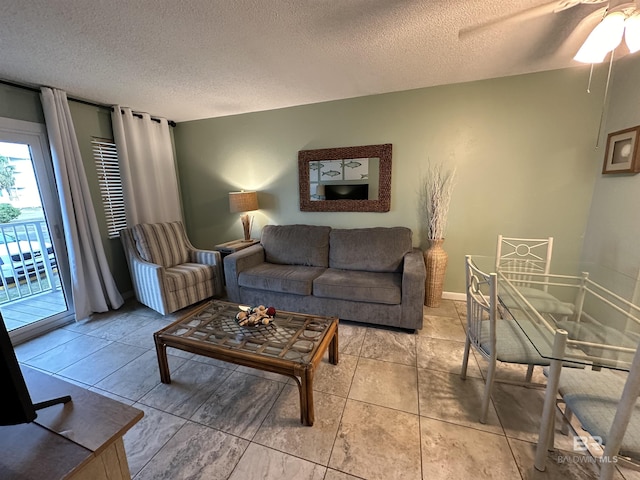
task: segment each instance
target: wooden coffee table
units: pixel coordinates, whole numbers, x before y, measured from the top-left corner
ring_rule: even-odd
[[[154,333],[154,337],[162,383],[171,383],[166,348],[170,347],[224,361],[284,375],[294,378],[299,388],[301,415],[301,423],[311,426],[314,422],[313,391],[313,379],[315,371],[325,352],[329,349],[329,361],[333,364],[338,364],[338,318],[279,311],[270,324],[251,327],[239,327],[234,318],[239,309],[239,304],[216,300],[212,300],[162,329]]]

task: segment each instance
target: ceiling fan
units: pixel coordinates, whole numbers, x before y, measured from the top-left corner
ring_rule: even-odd
[[[634,53],[640,50],[640,7],[635,1],[610,1],[608,6],[604,12],[602,20],[591,32],[573,59],[583,63],[599,63],[603,62],[608,53],[616,49],[623,39],[630,53]]]
[[[582,4],[594,5],[607,4],[589,15],[600,19],[578,51],[574,58],[577,61],[585,63],[602,63],[609,52],[620,46],[624,36],[625,43],[630,53],[634,53],[640,50],[640,0],[633,1],[625,0],[556,0],[500,17],[459,30],[459,40],[505,22],[523,21],[551,14],[556,14]]]
[[[590,13],[584,19],[590,26],[592,18],[598,22],[593,28],[580,48],[573,58],[579,62],[591,64],[591,70],[587,91],[589,94],[594,65],[603,62],[607,56],[611,52],[602,109],[598,131],[596,138],[596,147],[598,149],[605,115],[605,109],[614,57],[613,52],[624,41],[629,53],[640,51],[640,0],[557,0],[468,27],[459,30],[459,39],[462,40],[467,37],[498,25],[503,22],[524,21],[546,15],[559,13],[582,4],[605,5]]]
[[[586,4],[590,5],[607,3],[608,0],[556,0],[532,7],[521,10],[511,14],[505,15],[477,24],[466,27],[459,30],[459,38],[462,39],[469,36],[483,31],[503,23],[509,22],[524,21],[555,13],[561,12],[582,4]]]

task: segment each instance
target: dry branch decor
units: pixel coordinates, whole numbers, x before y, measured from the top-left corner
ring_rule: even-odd
[[[448,260],[448,255],[442,246],[444,241],[450,202],[453,190],[456,172],[456,168],[448,169],[441,163],[430,163],[427,173],[424,178],[422,196],[424,203],[423,207],[426,217],[430,246],[424,253],[425,264],[427,273],[425,287],[425,305],[431,307],[439,307],[442,295],[444,279]]]

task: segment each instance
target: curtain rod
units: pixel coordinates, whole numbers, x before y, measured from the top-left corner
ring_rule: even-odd
[[[98,103],[68,96],[69,100],[91,106],[110,109],[112,111],[114,110],[112,106]],[[35,92],[40,93],[40,89],[36,87],[29,86],[0,79],[0,83],[10,86],[23,89],[28,90]],[[176,127],[176,122],[168,119],[168,125],[172,127]],[[142,118],[142,115],[138,113],[133,113],[134,117]],[[151,118],[152,121],[160,122],[160,120],[156,118]]]

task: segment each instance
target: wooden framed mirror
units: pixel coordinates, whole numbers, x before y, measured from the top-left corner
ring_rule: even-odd
[[[386,212],[390,210],[392,153],[392,144],[373,145],[309,150],[299,150],[298,159],[300,206],[300,211],[331,212]]]

